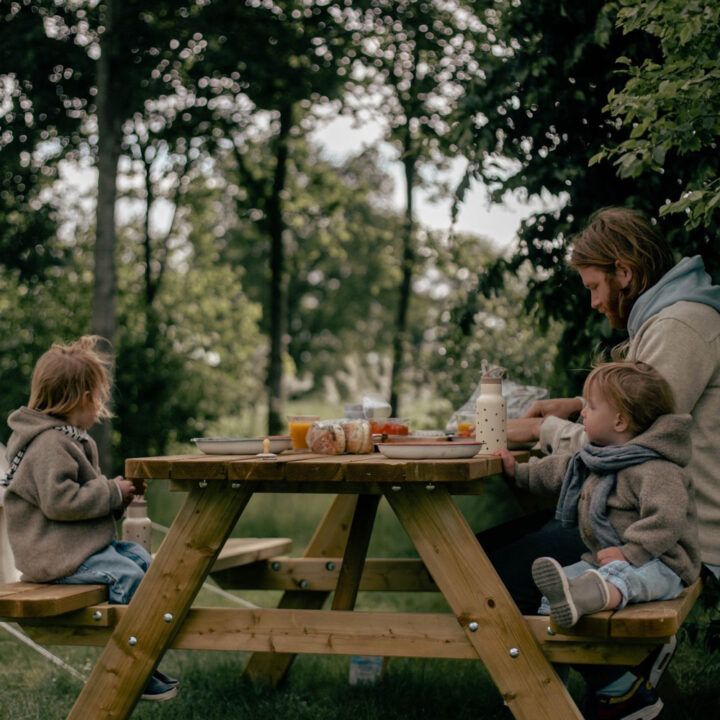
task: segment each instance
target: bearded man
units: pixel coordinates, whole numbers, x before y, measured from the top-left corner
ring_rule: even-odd
[[[612,207],[595,212],[586,228],[573,241],[569,265],[578,271],[590,295],[591,307],[606,316],[613,328],[628,330],[628,341],[613,354],[652,365],[668,382],[673,392],[677,412],[692,414],[692,458],[688,467],[695,491],[701,549],[705,570],[720,580],[720,434],[717,430],[720,424],[720,287],[711,284],[700,256],[686,257],[675,265],[672,253],[656,224],[630,208]],[[589,687],[586,717],[619,720],[640,717],[651,720],[659,714],[663,706],[654,689],[674,650],[673,642],[656,659],[654,668],[595,668],[582,671]],[[507,532],[500,543],[489,541],[489,556],[523,613],[534,613],[533,604],[539,600],[539,591],[533,589],[530,566],[534,557],[549,555],[568,565],[583,546],[578,534],[560,526],[554,519],[519,538],[507,543]],[[582,425],[567,419],[582,411],[582,398],[548,399],[534,403],[523,418],[508,421],[508,440],[520,443],[539,439],[543,452],[576,452],[586,441]]]

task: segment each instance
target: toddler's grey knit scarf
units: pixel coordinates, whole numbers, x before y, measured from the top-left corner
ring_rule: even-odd
[[[615,486],[618,471],[622,469],[654,459],[663,458],[658,452],[636,444],[601,446],[587,442],[571,459],[562,486],[556,510],[555,516],[565,527],[578,524],[578,504],[584,483],[591,472],[600,476],[600,482],[592,495],[590,502],[590,520],[591,530],[603,547],[617,546],[621,544],[621,540],[607,518],[607,499]]]

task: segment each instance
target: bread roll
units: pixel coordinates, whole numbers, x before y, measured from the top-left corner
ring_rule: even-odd
[[[320,454],[336,455],[344,452],[346,448],[346,440],[345,433],[341,424],[337,421],[320,421],[312,424],[307,433],[306,440],[309,447],[312,452]]]
[[[346,438],[346,452],[360,454],[372,452],[372,441],[371,426],[369,421],[364,419],[347,419],[339,421],[342,427]]]

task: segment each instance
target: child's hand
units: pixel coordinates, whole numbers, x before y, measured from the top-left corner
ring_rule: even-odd
[[[602,566],[614,561],[628,561],[618,546],[611,546],[613,547],[604,548],[598,551],[596,555],[597,565]]]
[[[135,487],[132,481],[124,479],[122,476],[117,476],[115,479],[121,489],[123,501],[123,507],[127,507],[134,498],[135,494]]]
[[[515,478],[515,470],[516,462],[514,457],[509,450],[503,448],[494,452],[493,455],[501,458],[503,465],[503,469],[505,474],[512,478]]]

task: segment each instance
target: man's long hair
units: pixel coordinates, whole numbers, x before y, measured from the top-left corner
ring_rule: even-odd
[[[632,270],[632,278],[628,286],[620,290],[618,300],[618,315],[626,320],[637,297],[658,282],[663,275],[673,267],[674,259],[670,247],[657,226],[641,213],[632,209],[621,207],[606,207],[594,213],[585,229],[573,239],[569,265],[575,269],[587,267],[597,267],[614,277],[618,261]]]

